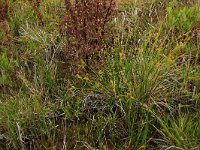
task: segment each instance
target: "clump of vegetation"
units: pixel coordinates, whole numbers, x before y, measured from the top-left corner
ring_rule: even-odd
[[[9,5],[9,1],[7,0],[4,2],[0,2],[0,45],[4,45],[2,44],[5,43],[8,39],[9,32],[9,28],[7,20],[7,18],[9,11],[9,7],[8,9]]]
[[[194,25],[195,24],[200,20],[200,14],[199,16],[200,9],[198,5],[196,5],[188,7],[187,5],[185,6],[180,7],[176,8],[175,5],[174,7],[172,2],[166,9],[167,10],[168,20],[169,26],[175,26],[180,29],[184,31],[187,31],[191,29]]]
[[[41,3],[41,0],[29,0],[31,7],[32,5],[32,9],[33,9],[41,24],[44,24],[43,19],[42,13],[41,15],[39,8]]]
[[[124,0],[119,2],[112,0],[83,0],[79,1],[61,0],[35,0],[27,1],[21,0],[0,1],[0,23],[6,22],[6,26],[1,26],[0,35],[1,44],[0,49],[0,149],[78,149],[100,149],[104,150],[133,149],[171,149],[198,150],[200,145],[200,102],[200,49],[199,45],[200,39],[200,28],[199,24],[200,4],[197,0],[173,0],[167,1],[163,0],[147,0],[134,1]]]
[[[114,13],[115,9],[115,1],[113,0],[90,0],[76,1],[73,3],[69,0],[65,0],[65,11],[66,9],[65,15],[63,19],[63,23],[66,29],[66,33],[68,37],[67,40],[65,48],[65,53],[66,61],[67,61],[73,64],[70,65],[76,65],[74,64],[80,65],[80,60],[81,60],[86,63],[85,64],[85,69],[87,70],[93,66],[89,64],[94,62],[95,62],[93,57],[93,62],[92,61],[92,56],[97,55],[98,55],[101,50],[103,47],[105,36],[108,36],[108,31],[107,24],[111,19]],[[72,72],[76,73],[74,66],[70,67],[74,69]],[[100,58],[98,59],[102,59],[104,58]]]

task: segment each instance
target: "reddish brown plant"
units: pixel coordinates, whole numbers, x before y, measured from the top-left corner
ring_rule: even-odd
[[[5,36],[6,37],[1,40],[0,41],[0,45],[2,45],[8,40],[9,34],[9,26],[7,21],[7,17],[9,12],[8,5],[9,7],[9,0],[5,0],[4,2],[0,2],[0,27],[3,32]]]
[[[41,0],[29,0],[29,2],[31,5],[32,9],[33,9],[35,14],[36,14],[40,24],[43,25],[44,25],[43,17],[39,9],[39,8],[41,4]]]
[[[104,40],[108,30],[106,27],[107,23],[109,22],[113,15],[115,11],[115,0],[76,0],[72,3],[73,2],[69,0],[65,0],[65,9],[66,11],[65,16],[62,23],[64,24],[66,31],[68,37],[67,38],[65,53],[66,60],[71,61],[74,66],[77,66],[80,62],[81,58],[85,63],[87,72],[91,66],[92,56],[97,55],[100,51],[102,49]],[[80,70],[76,68],[75,70]]]

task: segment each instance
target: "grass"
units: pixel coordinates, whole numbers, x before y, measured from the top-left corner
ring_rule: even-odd
[[[125,0],[118,3],[115,15],[106,25],[106,33],[100,53],[93,54],[90,59],[92,65],[88,66],[84,59],[80,58],[78,66],[82,71],[73,75],[68,65],[76,62],[67,62],[65,58],[65,48],[67,40],[71,40],[68,35],[61,26],[61,21],[65,13],[63,0],[45,0],[41,2],[36,14],[29,1],[20,0],[16,1],[10,0],[9,5],[9,12],[4,19],[9,26],[9,33],[5,34],[4,28],[0,29],[0,132],[0,149],[34,149],[39,150],[48,149],[85,149],[92,150],[96,149],[107,150],[118,149],[133,150],[151,149],[172,150],[198,150],[200,146],[200,102],[200,49],[199,45],[200,39],[200,4],[197,0],[190,1],[172,0],[168,1],[154,0],[148,1],[144,0],[132,1]],[[42,14],[42,18],[38,18],[37,14]],[[97,60],[103,56],[101,63]]]

